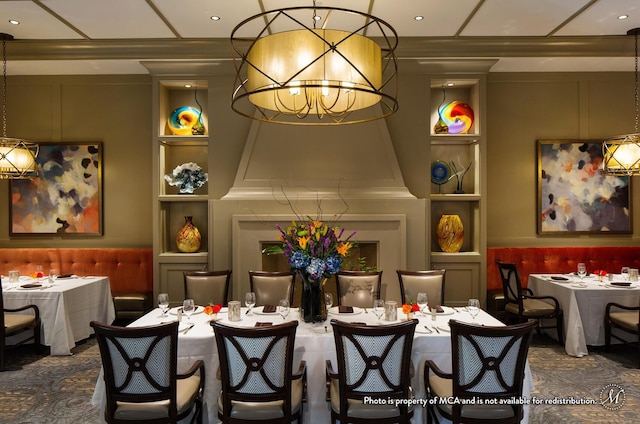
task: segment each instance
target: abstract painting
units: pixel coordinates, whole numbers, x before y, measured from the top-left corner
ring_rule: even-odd
[[[38,177],[28,180],[12,180],[10,186],[11,203],[10,214],[10,235],[76,235],[93,236],[102,235],[102,143],[86,143],[41,144],[36,160]]]
[[[602,142],[597,140],[538,140],[538,234],[592,233],[605,234],[632,233],[630,193],[630,178],[626,177],[605,175],[602,171]]]

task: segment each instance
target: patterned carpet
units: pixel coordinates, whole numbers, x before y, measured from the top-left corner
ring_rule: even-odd
[[[635,365],[635,348],[616,346],[607,352],[600,348],[591,349],[589,357],[575,358],[565,354],[564,349],[549,339],[536,337],[529,354],[529,361],[536,387],[531,396],[544,402],[569,399],[584,399],[598,404],[576,405],[540,404],[530,407],[530,424],[571,423],[616,423],[640,422],[640,372]],[[91,398],[101,364],[96,340],[92,338],[73,349],[73,357],[51,357],[44,354],[36,355],[32,346],[21,347],[8,353],[6,371],[0,374],[0,421],[4,424],[45,423],[49,424],[94,423],[99,422],[99,411],[91,405]],[[624,404],[620,406],[622,397],[618,397],[619,404],[608,405],[621,408],[613,411],[600,404],[600,392],[608,383],[624,389],[625,396]]]

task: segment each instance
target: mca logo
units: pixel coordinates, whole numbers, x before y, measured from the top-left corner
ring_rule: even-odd
[[[625,391],[620,385],[614,384],[608,384],[601,389],[600,394],[600,404],[606,409],[611,411],[615,411],[620,409],[624,405],[626,398]]]

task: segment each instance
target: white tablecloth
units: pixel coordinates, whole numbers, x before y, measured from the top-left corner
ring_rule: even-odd
[[[596,346],[604,345],[604,316],[607,303],[613,302],[622,304],[626,306],[638,306],[640,301],[640,285],[636,282],[629,288],[621,288],[609,286],[607,278],[602,283],[594,276],[589,276],[581,280],[578,276],[564,275],[568,281],[556,281],[550,278],[561,274],[530,274],[527,286],[534,292],[535,296],[553,296],[558,300],[564,316],[565,344],[565,350],[569,355],[580,357],[588,355],[587,345]],[[618,275],[614,275],[614,280],[619,281],[624,280]]]
[[[304,408],[304,422],[321,423],[330,422],[330,408],[325,396],[325,360],[330,359],[336,368],[336,357],[334,340],[329,321],[320,325],[300,323],[296,335],[294,362],[295,371],[301,359],[306,361],[308,384],[308,398]],[[221,386],[215,375],[219,364],[216,345],[212,329],[208,323],[209,317],[201,313],[190,317],[197,325],[186,334],[179,333],[178,354],[178,371],[183,372],[197,359],[203,359],[205,363],[206,379],[204,399],[206,403],[207,422],[217,423],[217,399]],[[430,334],[416,332],[412,354],[412,359],[416,368],[416,373],[412,383],[416,397],[424,397],[423,371],[425,359],[432,359],[445,371],[451,371],[451,348],[450,333],[443,331]],[[226,312],[218,315],[224,323],[245,326],[254,326],[257,321],[267,321],[276,324],[284,321],[279,315],[260,315],[255,313],[251,316],[247,316],[243,307],[242,314],[242,321],[238,323],[229,323]],[[352,322],[366,322],[374,325],[378,320],[370,310],[351,316],[342,314],[329,316]],[[106,398],[101,373],[95,388],[92,403],[103,411]],[[160,311],[155,309],[132,324],[137,326],[157,324],[168,319],[160,317]],[[451,315],[438,316],[436,326],[446,328],[448,320],[452,318],[462,321],[471,322],[473,318],[462,310]],[[475,321],[487,325],[503,325],[500,322],[485,312],[481,312]],[[533,380],[527,366],[526,379],[524,383],[524,393],[527,398],[533,387]],[[417,424],[427,421],[423,408],[416,407],[413,422]],[[417,317],[420,321],[419,328],[432,324],[431,317]],[[299,319],[299,313],[293,308],[287,319]],[[528,407],[525,407],[526,415],[524,422],[528,422]],[[405,315],[399,312],[398,316],[404,319]]]
[[[41,342],[45,345],[51,347],[51,355],[71,355],[71,349],[77,346],[75,342],[88,338],[93,332],[89,324],[93,320],[110,323],[115,319],[115,312],[108,277],[93,277],[58,279],[53,285],[49,285],[46,278],[42,280],[43,288],[25,289],[19,286],[33,281],[22,276],[19,284],[10,284],[3,278],[3,289],[4,307],[9,308],[15,308],[29,304],[34,304],[38,306],[40,312],[42,327]]]

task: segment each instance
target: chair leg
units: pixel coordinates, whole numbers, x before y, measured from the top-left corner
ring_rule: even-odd
[[[611,337],[611,327],[609,322],[605,319],[604,329],[605,333],[605,350],[609,352]],[[639,344],[639,349],[640,349],[640,345]],[[639,351],[639,356],[640,354],[640,350]]]
[[[558,340],[560,344],[560,345],[564,345],[564,341],[563,320],[563,316],[561,315],[556,316],[557,322],[557,330]]]

